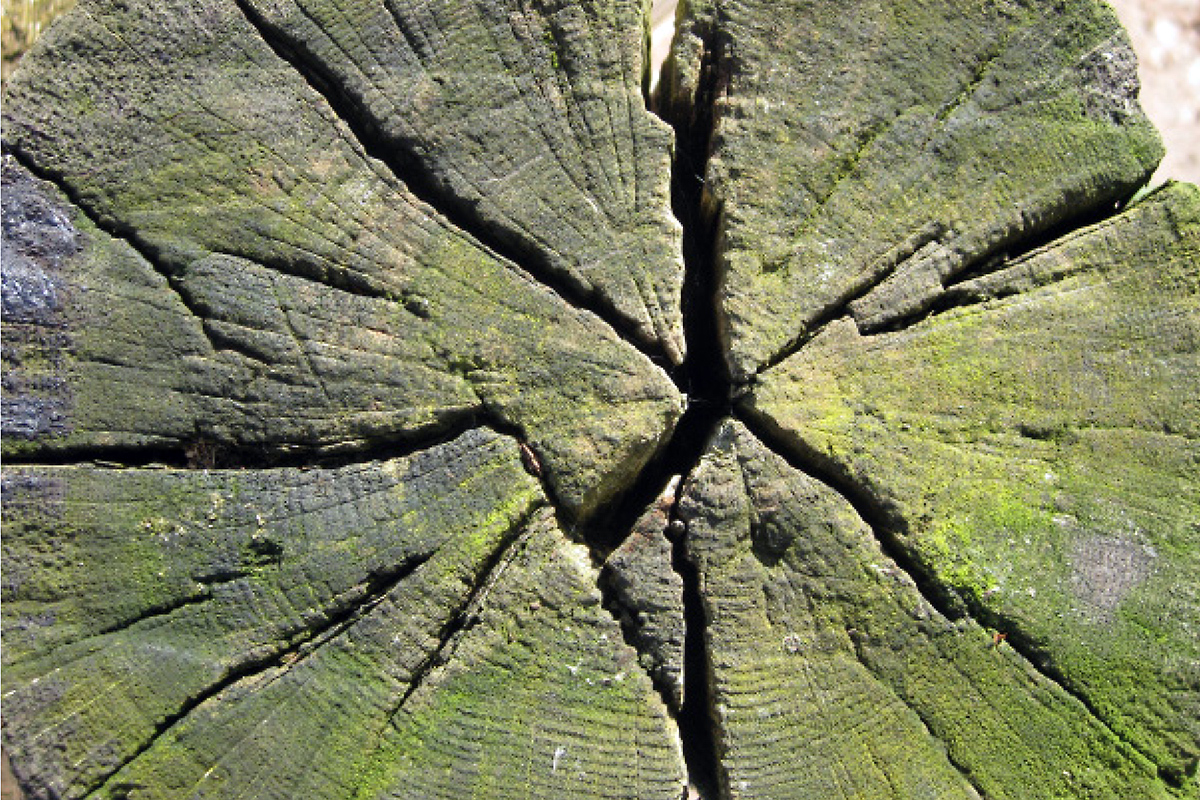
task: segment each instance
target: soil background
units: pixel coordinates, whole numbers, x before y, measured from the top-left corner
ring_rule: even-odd
[[[1155,175],[1154,184],[1172,178],[1200,184],[1200,0],[1110,0],[1128,31],[1139,60],[1142,106],[1162,134],[1167,147],[1167,154]],[[3,77],[7,76],[21,55],[57,15],[73,4],[73,0],[0,0],[0,40],[3,46]],[[654,0],[652,54],[659,64],[666,56],[673,33],[673,18],[677,0]],[[0,800],[19,800],[20,794],[12,778],[6,758],[1,758]]]

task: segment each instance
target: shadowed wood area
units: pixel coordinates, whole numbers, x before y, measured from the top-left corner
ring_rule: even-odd
[[[656,83],[650,74],[651,4],[637,0],[83,0],[32,49],[5,87],[3,149],[3,745],[21,789],[34,800],[495,798],[895,798],[1196,798],[1200,731],[1200,190],[1184,183],[1145,189],[1162,147],[1138,105],[1135,61],[1115,16],[1100,2],[694,0],[680,5],[670,54]]]

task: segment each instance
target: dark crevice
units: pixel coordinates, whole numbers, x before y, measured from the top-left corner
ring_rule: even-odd
[[[187,699],[177,711],[161,720],[137,750],[93,782],[84,792],[85,799],[106,788],[110,795],[117,798],[124,797],[133,787],[126,787],[119,783],[109,785],[116,774],[143,755],[202,704],[226,691],[242,680],[275,669],[287,670],[367,614],[401,583],[430,558],[432,554],[421,554],[391,568],[371,575],[365,582],[334,599],[332,606],[306,622],[307,627],[271,655],[250,660],[233,668],[215,684]]]
[[[723,413],[727,410],[731,399],[730,369],[725,357],[727,350],[722,314],[719,308],[720,270],[718,242],[720,211],[707,190],[705,180],[716,122],[716,103],[727,82],[722,55],[724,48],[714,31],[705,34],[700,71],[700,81],[686,115],[679,113],[679,119],[667,120],[675,129],[676,147],[672,173],[672,210],[682,228],[682,244],[685,267],[682,307],[687,354],[679,382],[691,404],[711,407]],[[667,104],[678,107],[677,99]]]
[[[421,202],[431,207],[453,227],[498,259],[515,265],[572,307],[590,312],[601,320],[622,339],[663,369],[671,371],[672,362],[662,344],[640,333],[630,320],[592,287],[584,285],[552,263],[544,249],[514,230],[510,230],[481,218],[470,202],[459,197],[426,170],[419,156],[406,143],[388,138],[355,98],[340,88],[337,79],[303,43],[292,41],[250,6],[247,0],[235,0],[239,9],[269,47],[316,91],[351,131],[365,154],[385,166]]]
[[[687,554],[686,534],[677,537],[673,544],[672,565],[683,581],[683,603],[685,626],[683,674],[684,678],[683,703],[677,719],[689,783],[701,800],[716,800],[722,796],[721,765],[717,740],[718,723],[712,693],[712,670],[707,632],[708,620],[704,605],[699,569]],[[680,522],[673,508],[671,521]]]
[[[1115,191],[1090,203],[1081,198],[1066,201],[1064,207],[1072,210],[1056,222],[1021,239],[1016,238],[995,248],[969,264],[944,284],[948,288],[1005,268],[1038,250],[1055,244],[1086,228],[1096,225],[1122,213],[1132,199],[1142,188],[1140,184],[1120,187]]]
[[[734,389],[726,356],[727,346],[723,314],[720,308],[721,266],[719,255],[720,208],[706,188],[706,176],[717,119],[717,101],[727,88],[729,64],[728,43],[720,34],[716,20],[696,32],[702,43],[697,85],[693,97],[657,97],[654,102],[673,118],[665,120],[675,129],[676,145],[672,174],[672,209],[681,226],[685,273],[682,307],[687,355],[676,380],[687,395],[688,405],[658,465],[652,465],[642,492],[631,493],[627,524],[631,526],[637,512],[659,497],[672,476],[690,476],[722,421],[732,412]],[[676,716],[691,796],[714,800],[722,794],[707,636],[707,622],[698,567],[687,557],[685,533],[674,502],[670,509],[668,530],[672,532],[672,568],[681,578],[684,623],[683,702]],[[665,70],[658,88],[663,94],[681,82]],[[676,37],[684,32],[677,21]]]
[[[772,421],[745,407],[739,407],[734,414],[766,448],[780,457],[793,468],[825,484],[847,501],[870,528],[883,553],[909,577],[924,600],[946,619],[953,620],[968,618],[984,629],[1002,632],[1004,641],[1042,676],[1078,702],[1107,733],[1152,763],[1157,764],[1156,760],[1112,727],[1101,710],[1060,671],[1049,652],[1030,635],[1022,630],[1019,620],[988,607],[973,595],[962,595],[940,581],[934,570],[904,540],[909,532],[908,523],[894,503],[867,486],[845,466],[780,428]],[[1179,785],[1183,778],[1159,766],[1160,777],[1174,785]]]
[[[80,466],[108,469],[167,469],[222,470],[289,468],[335,469],[373,461],[383,461],[406,457],[450,441],[473,429],[487,427],[503,434],[505,426],[494,423],[473,410],[446,414],[442,419],[416,430],[403,431],[366,442],[348,442],[325,444],[252,444],[231,442],[200,432],[189,438],[141,446],[74,446],[33,454],[12,453],[4,455],[7,465],[33,467]]]
[[[941,292],[932,296],[916,310],[880,326],[860,327],[860,332],[866,335],[889,333],[913,327],[927,319],[958,308],[979,304],[994,298],[969,291],[964,285],[974,280],[1002,271],[1031,256],[1041,249],[1055,246],[1086,229],[1111,219],[1122,212],[1139,187],[1125,187],[1119,195],[1106,197],[1091,205],[1023,238],[1014,235],[1007,243],[1001,243],[981,254],[944,281]],[[1074,203],[1068,203],[1068,207],[1075,208]]]
[[[676,711],[671,700],[671,690],[651,673],[651,681],[676,719],[690,785],[702,800],[714,800],[720,796],[715,726],[710,687],[710,667],[707,646],[707,620],[701,593],[699,571],[687,556],[681,521],[677,517],[675,503],[680,486],[671,484],[679,477],[691,474],[720,424],[727,416],[724,405],[717,407],[702,404],[689,406],[660,458],[646,467],[630,489],[613,504],[611,512],[588,526],[582,533],[596,563],[601,565],[626,536],[651,505],[669,503],[667,532],[671,533],[672,548],[671,567],[681,578],[683,585],[684,642],[682,707]],[[641,655],[644,650],[641,638],[626,622],[632,615],[601,579],[600,586],[606,607],[621,625],[625,641]]]
[[[402,711],[413,694],[421,688],[434,670],[448,662],[462,636],[478,623],[483,605],[491,588],[502,575],[505,565],[515,558],[527,536],[527,530],[535,514],[544,507],[535,503],[512,527],[507,537],[484,562],[475,581],[462,601],[453,610],[437,633],[438,643],[414,669],[404,692],[385,717],[385,722],[374,735],[377,745],[381,744],[387,728]]]
[[[638,519],[650,505],[658,501],[674,476],[688,473],[698,461],[706,445],[725,413],[722,408],[699,403],[691,403],[681,418],[665,447],[641,472],[628,489],[618,496],[584,525],[575,529],[576,535],[591,549],[594,560],[601,564],[624,541]]]
[[[214,599],[212,588],[222,583],[231,582],[242,576],[238,576],[225,580],[195,581],[203,585],[203,590],[199,593],[149,607],[140,612],[136,617],[122,620],[98,631],[86,639],[102,637],[121,632],[147,621],[169,616],[182,609],[208,602]],[[61,668],[62,663],[58,663],[55,668]]]
[[[976,781],[969,766],[961,763],[948,743],[935,733],[935,728],[919,706],[910,703],[900,692],[894,694],[920,721],[925,730],[926,735],[940,744],[947,761],[962,777],[981,800],[988,800],[989,796]],[[878,672],[870,660],[863,654],[863,644],[861,638],[847,631],[847,635],[852,644],[856,659],[861,666],[879,683],[884,686],[891,686],[888,678]]]
[[[672,169],[672,208],[681,225],[685,273],[682,300],[682,309],[687,356],[675,373],[675,381],[687,396],[687,406],[668,442],[656,458],[645,467],[627,491],[590,525],[584,539],[602,559],[612,552],[646,508],[660,496],[672,476],[690,472],[721,419],[730,414],[733,394],[718,304],[719,278],[716,213],[705,190],[704,179],[714,121],[714,102],[724,82],[718,57],[719,47],[710,41],[705,50],[702,79],[690,118],[671,121],[676,131],[675,160]]]

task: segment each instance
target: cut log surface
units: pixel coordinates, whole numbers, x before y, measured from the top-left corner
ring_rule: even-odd
[[[83,0],[37,44],[7,85],[3,113],[3,745],[26,796],[35,800],[492,798],[923,798],[1179,799],[1200,797],[1200,190],[1180,183],[1145,189],[1162,149],[1137,104],[1136,64],[1113,13],[1100,1],[696,0],[681,5],[672,54],[654,97],[646,97],[649,3],[638,0]]]

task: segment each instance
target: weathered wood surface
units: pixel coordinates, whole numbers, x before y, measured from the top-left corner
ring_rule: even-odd
[[[1097,2],[693,2],[685,5],[654,115],[644,97],[647,4],[633,1],[85,0],[33,50],[5,91],[3,163],[4,745],[30,798],[680,798],[1195,798],[1200,722],[1200,190],[1176,183],[1132,199],[1161,151],[1137,105],[1135,64],[1113,15]]]

